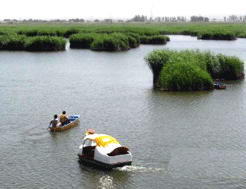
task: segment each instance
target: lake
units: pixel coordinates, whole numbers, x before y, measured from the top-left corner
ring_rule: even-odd
[[[246,188],[246,182],[246,87],[244,81],[227,82],[227,90],[219,90],[200,92],[160,92],[152,90],[152,74],[144,60],[145,56],[154,49],[200,49],[228,55],[236,55],[246,62],[246,39],[239,39],[235,41],[206,41],[198,40],[193,36],[170,36],[171,40],[167,45],[142,45],[138,48],[124,52],[111,53],[107,52],[95,52],[88,50],[74,50],[68,49],[64,52],[44,53],[14,52],[4,51],[0,52],[0,111],[3,115],[0,126],[1,131],[0,146],[0,188],[125,188],[129,189],[144,188],[207,188]],[[104,171],[80,165],[77,158],[78,149],[87,128],[93,128],[99,133],[109,134],[117,138],[121,144],[129,147],[133,155],[133,165],[110,171]],[[46,128],[54,113],[60,113],[64,109],[70,114],[81,114],[80,126],[61,133],[49,133]]]

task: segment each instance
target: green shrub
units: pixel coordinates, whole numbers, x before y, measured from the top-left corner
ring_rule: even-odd
[[[25,45],[26,50],[31,51],[56,51],[65,50],[66,42],[63,38],[59,37],[41,36],[36,36],[38,37],[33,37],[27,38]]]

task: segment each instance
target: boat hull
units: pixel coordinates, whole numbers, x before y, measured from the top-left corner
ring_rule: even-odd
[[[61,127],[51,127],[49,128],[51,132],[60,132],[65,131],[74,127],[78,126],[79,124],[79,119],[77,119],[73,121],[68,124]]]
[[[80,163],[87,166],[90,166],[103,169],[109,169],[109,170],[114,168],[121,167],[128,165],[131,165],[132,163],[132,161],[122,162],[117,163],[113,164],[108,164],[95,160],[87,158],[82,155],[78,154],[79,160]]]

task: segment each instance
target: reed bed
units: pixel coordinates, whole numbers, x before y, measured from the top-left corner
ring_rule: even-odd
[[[97,36],[94,40],[91,45],[91,49],[93,50],[100,51],[122,51],[130,49],[129,42],[128,43],[128,38],[126,35],[119,33],[111,33],[113,34],[109,34],[97,35]]]
[[[213,89],[213,82],[211,77],[208,72],[205,71],[200,68],[194,64],[190,63],[190,61],[188,60],[179,60],[181,61],[174,63],[176,64],[168,64],[161,70],[160,77],[160,83],[161,89],[172,91],[188,91],[205,90],[209,90]]]
[[[236,40],[236,38],[235,34],[234,34],[230,32],[206,32],[202,33],[199,33],[197,37],[198,39],[209,40]]]
[[[97,51],[119,51],[128,50],[128,49],[137,47],[140,43],[140,40],[139,35],[132,33],[111,33],[107,34],[103,33],[81,33],[77,34],[71,35],[69,39],[71,48],[76,48],[89,49]]]
[[[239,37],[246,38],[246,24],[234,23],[233,24],[227,23],[164,23],[160,24],[152,23],[143,23],[135,24],[132,23],[116,24],[63,24],[44,24],[40,25],[36,24],[22,25],[24,24],[12,25],[4,25],[0,26],[0,36],[7,37],[6,41],[8,41],[10,35],[25,36],[28,38],[31,37],[44,36],[69,38],[74,35],[89,34],[93,35],[97,34],[101,37],[93,37],[93,50],[100,50],[115,49],[112,51],[123,50],[138,47],[140,43],[145,44],[165,44],[169,38],[162,36],[168,34],[177,34],[197,36],[198,38],[203,39],[229,40],[233,40]],[[127,48],[123,39],[117,40],[112,34],[116,33],[119,33],[128,37],[128,46]],[[76,45],[75,39],[71,47],[74,48],[87,48],[91,49],[92,41],[90,44],[83,46],[81,41]],[[8,49],[13,50],[18,49],[22,49],[22,47],[7,47],[2,45],[2,49]],[[12,38],[20,38],[11,36],[12,41],[16,41]],[[1,38],[1,42],[6,39]],[[87,41],[84,36],[84,41]]]
[[[70,48],[74,48],[89,49],[91,48],[91,45],[94,40],[97,36],[97,34],[93,33],[81,33],[77,34],[71,35],[69,39],[70,43]]]
[[[163,34],[179,34],[197,36],[203,33],[218,33],[223,34],[232,33],[236,37],[246,37],[246,25],[243,23],[159,23],[135,23],[113,24],[61,24],[58,23],[54,24],[44,24],[40,25],[36,24],[22,25],[23,24],[13,25],[4,25],[0,26],[0,33],[3,32],[5,33],[12,32],[29,36],[47,35],[68,37],[74,34],[82,32],[85,33],[122,33],[130,33],[128,32],[136,33],[141,36],[151,36]]]
[[[170,38],[168,36],[160,35],[156,35],[152,36],[141,36],[140,38],[141,44],[166,44],[169,40],[170,42]]]
[[[1,35],[0,38],[0,50],[25,50],[25,47],[26,37],[22,35],[10,34],[6,35]]]
[[[145,59],[153,73],[153,83],[154,87],[167,90],[176,90],[180,91],[187,90],[208,90],[212,88],[212,80],[215,79],[236,80],[244,78],[244,63],[239,58],[232,56],[227,56],[220,54],[216,55],[212,53],[208,52],[202,52],[198,50],[186,50],[182,51],[166,50],[155,50],[148,55]]]
[[[66,40],[60,37],[56,37],[42,36],[39,36],[35,37],[31,37],[26,39],[25,48],[28,51],[60,51],[65,50],[66,42]]]

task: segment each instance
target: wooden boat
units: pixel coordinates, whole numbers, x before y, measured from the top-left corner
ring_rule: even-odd
[[[63,126],[51,127],[49,127],[49,130],[52,132],[61,132],[72,128],[78,126],[79,122],[80,115],[71,115],[73,116],[69,116],[69,121],[71,122]]]
[[[79,154],[78,152],[79,162],[85,165],[89,165],[95,167],[105,169],[110,169],[118,167],[126,166],[127,165],[131,165],[132,161],[132,155],[128,148],[120,145],[118,141],[114,138],[108,135],[102,134],[88,134],[84,139],[82,143],[79,148]]]

